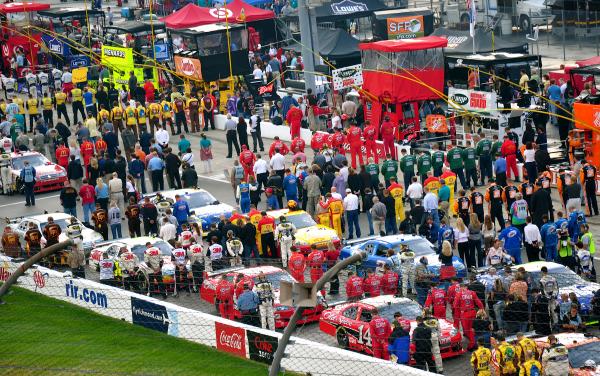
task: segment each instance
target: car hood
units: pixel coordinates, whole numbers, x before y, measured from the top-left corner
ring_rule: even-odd
[[[35,166],[36,176],[49,175],[53,175],[60,174],[61,172],[65,173],[66,171],[64,168],[58,165],[54,164],[49,164],[51,165],[44,165],[36,167]],[[12,170],[13,175],[20,175],[20,170],[16,170]]]
[[[220,216],[222,214],[229,214],[233,211],[233,207],[227,204],[220,203],[215,205],[209,205],[201,207],[195,208],[190,208],[191,211],[194,211],[195,215],[199,217]]]
[[[81,235],[82,235],[84,246],[90,247],[92,246],[91,242],[96,242],[103,241],[102,235],[99,233],[91,229],[85,227],[85,226],[81,226],[83,227]],[[60,242],[68,240],[68,236],[67,236],[66,232],[64,232],[60,234],[59,239]],[[88,243],[90,244],[85,244]]]
[[[298,229],[294,235],[297,241],[305,242],[311,244],[322,242],[327,242],[331,240],[339,239],[336,231],[325,226],[321,225],[316,225],[305,228]]]

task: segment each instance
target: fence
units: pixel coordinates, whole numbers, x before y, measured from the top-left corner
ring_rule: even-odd
[[[19,287],[81,307],[99,314],[197,343],[244,358],[270,364],[281,334],[261,328],[260,312],[234,312],[234,321],[219,317],[221,310],[215,307],[207,290],[214,289],[222,274],[226,274],[238,290],[245,283],[254,283],[258,267],[273,278],[268,278],[276,289],[283,276],[279,260],[245,260],[249,268],[231,268],[227,265],[206,277],[201,289],[172,289],[174,281],[163,275],[168,298],[152,297],[125,290],[121,282],[112,287],[97,282],[100,275],[92,268],[86,268],[86,279],[73,278],[68,274],[42,267],[34,267],[19,279]],[[486,319],[476,319],[474,315],[456,319],[457,310],[445,304],[442,315],[436,308],[433,313],[439,317],[439,344],[445,375],[463,374],[465,367],[469,367],[468,336],[463,329],[471,325],[478,331],[475,335],[497,344],[498,335],[485,325],[488,319],[494,331],[501,328],[510,341],[518,341],[514,336],[520,331],[527,333],[536,343],[540,352],[547,346],[547,335],[554,332],[561,343],[567,346],[573,354],[571,365],[583,364],[588,359],[599,360],[600,339],[588,335],[597,334],[596,319],[591,298],[598,287],[563,269],[554,275],[559,282],[559,294],[574,293],[578,301],[553,302],[549,304],[557,310],[555,315],[545,300],[538,298],[533,288],[539,285],[539,271],[530,269],[529,291],[524,299],[505,298],[502,304],[495,304],[502,292],[490,295],[492,278],[487,275],[480,276],[481,285],[470,285],[472,290],[481,292],[481,302],[488,314]],[[415,317],[423,312],[414,300],[389,295],[369,298],[363,301],[366,305],[350,302],[358,298],[347,295],[356,281],[348,271],[339,274],[339,294],[332,295],[331,284],[324,290],[326,302],[316,309],[305,312],[302,323],[297,327],[281,364],[285,372],[307,373],[313,375],[378,375],[399,374],[418,375],[427,373],[370,357],[374,341],[368,325],[374,313],[371,307],[378,307],[380,315],[393,322],[395,311],[404,314],[397,322],[410,332],[415,326]],[[33,354],[24,354],[1,345],[0,367],[16,370],[17,366],[30,372],[34,369],[50,370],[52,366],[39,361]],[[49,345],[73,352],[92,370],[109,362],[119,362],[121,357],[112,358],[79,351],[86,348],[85,340],[56,344],[50,339]],[[125,330],[115,330],[102,322],[103,333],[111,336],[117,345],[121,336],[133,336],[141,342],[148,339],[157,346],[164,341],[146,332],[139,334]],[[6,336],[17,350],[28,342],[27,333],[11,331],[11,327],[21,328],[23,323],[15,321],[4,325]],[[30,314],[61,307],[66,314],[67,306],[51,301],[31,300],[23,303]],[[292,312],[290,308],[275,303],[274,319],[278,330],[283,329]],[[572,303],[578,304],[582,325],[557,322],[558,318],[568,313]],[[0,260],[0,280],[5,280],[20,264],[2,256]],[[223,369],[233,374],[236,367],[252,368],[254,364],[237,364],[231,360]],[[417,285],[419,291],[435,293],[434,284]],[[506,286],[516,296],[521,290],[516,286]],[[364,293],[373,291],[365,277]],[[88,322],[89,331],[96,334],[94,322]],[[59,329],[51,327],[55,320],[49,319],[47,326],[53,332]],[[544,367],[560,367],[565,364],[545,363]],[[307,270],[305,280],[310,281],[310,274]],[[240,272],[245,278],[235,280]],[[175,360],[188,360],[183,355]],[[8,296],[7,306],[13,302]],[[160,292],[151,286],[150,291]],[[393,355],[403,354],[392,350]],[[489,293],[482,293],[487,286]]]

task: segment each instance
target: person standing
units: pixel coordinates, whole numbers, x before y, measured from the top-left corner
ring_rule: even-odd
[[[70,185],[69,181],[65,181],[64,186],[61,191],[60,196],[60,201],[65,213],[73,216],[77,218],[77,212],[76,210],[78,193],[76,189]]]
[[[343,206],[346,213],[348,224],[348,240],[353,239],[353,229],[355,229],[356,237],[359,238],[361,237],[361,233],[359,225],[359,201],[358,196],[353,193],[350,188],[346,188],[346,196],[343,201]]]
[[[158,211],[155,205],[151,202],[149,196],[144,197],[144,202],[141,207],[141,217],[144,224],[144,228],[146,236],[153,234],[158,234]]]
[[[129,237],[140,237],[141,235],[140,216],[141,212],[140,207],[136,202],[134,198],[130,196],[128,208],[126,208],[125,215],[127,217],[128,223]]]
[[[476,376],[482,376],[491,375],[490,365],[492,358],[492,354],[490,350],[485,347],[484,338],[477,338],[477,349],[472,353],[470,361],[473,371]]]
[[[462,326],[464,335],[468,338],[469,342],[468,346],[468,350],[475,348],[475,342],[474,333],[472,328],[473,320],[476,315],[476,309],[484,309],[483,304],[474,291],[469,290],[469,288],[465,286],[455,295],[453,306],[455,312],[459,312],[460,322]]]
[[[412,178],[415,173],[414,168],[415,170],[416,161],[414,155],[407,153],[406,149],[402,149],[401,152],[402,156],[400,162],[400,168],[403,174],[404,180],[404,187],[408,187],[411,183]]]
[[[226,139],[227,140],[228,152],[226,158],[232,158],[232,148],[235,147],[238,158],[240,154],[240,147],[238,143],[237,134],[237,124],[231,119],[231,114],[227,114],[227,119],[225,123]],[[205,124],[205,131],[209,130],[208,129],[206,123]]]
[[[121,219],[121,212],[116,201],[113,200],[111,203],[110,208],[108,212],[108,218],[112,234],[112,239],[118,239],[122,238]]]
[[[159,157],[157,152],[153,151],[149,161],[147,167],[151,174],[152,188],[154,192],[164,190],[164,186],[163,171],[165,167],[164,161]]]
[[[517,168],[517,158],[516,160],[517,147],[515,143],[506,134],[504,137],[504,141],[501,146],[500,151],[502,155],[506,160],[507,170],[507,176],[510,180],[511,176],[511,171],[514,176],[514,181],[519,181],[519,176]]]
[[[259,295],[251,289],[250,285],[246,282],[242,282],[243,284],[243,291],[237,298],[236,304],[239,311],[241,315],[241,322],[248,325],[257,326],[258,310],[259,304],[260,302]]]
[[[467,140],[465,150],[464,148],[462,152],[464,163],[464,167],[466,178],[467,187],[470,187],[472,180],[473,186],[477,186],[478,179],[477,174],[477,167],[476,162],[477,158],[476,149],[472,147],[471,141]]]
[[[481,183],[483,186],[485,183],[485,179],[487,176],[488,180],[492,178],[492,157],[491,152],[492,144],[490,140],[486,138],[484,134],[480,132],[479,136],[480,140],[476,145],[476,154],[479,158],[479,164]]]
[[[432,351],[431,340],[432,334],[431,329],[424,325],[423,316],[416,317],[417,325],[412,334],[412,339],[415,349],[413,357],[415,360],[415,367],[426,371],[428,370],[433,371],[435,367]]]
[[[532,223],[532,220],[530,216],[527,216],[526,221],[526,225],[524,228],[524,239],[528,262],[539,261],[539,249],[541,241],[541,237],[539,229],[536,225]]]
[[[35,206],[35,199],[34,188],[36,181],[36,171],[34,167],[30,165],[29,161],[25,160],[23,168],[20,173],[20,178],[23,183],[26,201],[25,206]]]
[[[464,168],[463,153],[460,148],[456,145],[454,145],[453,148],[448,151],[446,158],[452,172],[457,176],[460,181],[461,185],[464,189],[468,189],[468,185],[466,182],[464,172]],[[456,192],[458,184],[455,183],[454,188],[454,192]]]
[[[380,316],[376,308],[372,312],[372,317],[369,323],[369,328],[371,335],[373,355],[375,358],[389,360],[388,343],[389,338],[392,332],[391,326],[388,320]]]
[[[170,147],[169,147],[164,150],[164,158],[165,170],[167,175],[169,188],[172,189],[181,189],[182,185],[181,180],[179,169],[181,165],[181,161],[177,155],[173,153]]]
[[[304,179],[303,186],[305,193],[306,191],[307,200],[306,209],[310,216],[314,217],[317,211],[317,207],[321,193],[321,179],[315,174],[313,169],[309,168],[308,172],[310,174]]]
[[[264,330],[268,327],[269,330],[275,330],[275,322],[273,302],[274,300],[273,286],[267,279],[264,273],[260,272],[258,276],[258,281],[255,287],[260,301],[259,309],[261,320],[261,326]]]
[[[583,184],[585,189],[585,196],[588,209],[588,215],[591,216],[598,215],[599,213],[596,195],[597,187],[596,179],[597,171],[596,167],[584,160],[583,162],[582,160],[583,166],[580,171],[580,180]]]

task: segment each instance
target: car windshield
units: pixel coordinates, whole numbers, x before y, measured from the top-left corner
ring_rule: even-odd
[[[59,225],[62,231],[65,231],[68,225],[71,224],[71,219],[69,218],[65,218],[61,219],[54,219],[54,223]],[[42,222],[44,223],[40,223],[40,229],[42,229],[43,230],[48,223],[46,222]],[[77,219],[77,224],[81,224]]]
[[[24,168],[25,161],[29,162],[30,166],[36,167],[46,165],[47,159],[42,155],[36,154],[34,155],[30,155],[18,157],[15,157],[12,159],[13,169],[20,170]]]
[[[265,274],[266,278],[271,284],[274,290],[275,289],[279,289],[280,287],[280,283],[281,281],[294,282],[292,278],[287,272],[282,271],[280,272]],[[254,278],[254,282],[258,284],[258,276],[257,276],[255,277]]]
[[[162,255],[164,256],[172,254],[171,253],[171,246],[167,243],[163,241],[158,241],[154,243],[153,242],[152,247],[156,247],[160,250]],[[143,260],[144,254],[145,249],[146,251],[146,245],[144,244],[137,244],[132,247],[131,251],[141,260]]]
[[[308,227],[315,226],[316,222],[312,219],[308,213],[304,212],[305,213],[291,215],[287,215],[286,217],[287,221],[293,224],[296,228],[296,229],[300,229]],[[280,224],[279,218],[276,218],[276,224]]]
[[[430,254],[435,253],[430,244],[427,240],[423,239],[416,239],[407,242],[403,242],[402,245],[407,245],[410,250],[414,252],[416,256],[421,256]],[[399,253],[401,252],[401,245],[397,245],[394,250]]]
[[[568,354],[569,361],[572,368],[578,368],[583,367],[586,360],[592,360],[596,362],[596,364],[600,364],[600,342],[589,342],[591,343],[584,344],[580,346],[570,348]]]
[[[378,308],[379,314],[383,317],[387,319],[392,322],[394,318],[394,314],[397,312],[401,313],[404,319],[415,320],[417,316],[422,315],[422,310],[418,303],[414,302],[407,302],[400,304],[388,304],[387,306]]]

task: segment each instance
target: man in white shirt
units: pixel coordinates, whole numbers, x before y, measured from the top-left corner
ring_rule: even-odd
[[[168,146],[170,138],[168,131],[163,128],[163,127],[159,126],[158,130],[155,133],[155,139],[156,141],[163,149]]]
[[[414,203],[415,205],[416,200],[421,199],[423,196],[423,186],[418,181],[418,179],[415,175],[412,179],[412,183],[409,186],[406,191],[406,196],[408,196],[410,200],[410,205],[411,209],[414,208]]]
[[[123,184],[123,180],[119,179],[117,173],[113,171],[112,178],[108,183],[109,190],[110,196],[110,200],[116,202],[118,206],[122,213],[124,213],[124,207]]]
[[[162,220],[162,225],[161,225],[159,233],[159,237],[168,242],[171,240],[176,239],[177,235],[177,227],[173,224],[172,224],[166,216]]]
[[[254,79],[263,81],[263,71],[259,68],[257,64],[254,64],[254,66],[253,75]]]
[[[541,235],[539,229],[536,225],[532,223],[532,218],[529,216],[527,216],[526,221],[526,225],[524,229],[524,234],[525,246],[528,259],[529,262],[535,261],[539,261],[539,255],[541,239]]]
[[[359,238],[361,237],[361,233],[359,225],[359,201],[358,196],[353,193],[350,188],[346,188],[346,196],[343,200],[343,206],[347,217],[348,227],[348,240],[353,239],[353,228],[355,228],[356,237]]]
[[[256,154],[256,160],[253,166],[253,171],[256,177],[256,180],[258,184],[258,189],[260,192],[261,187],[265,187],[268,179],[268,165],[266,161],[261,158],[261,154]]]
[[[277,151],[272,157],[270,160],[270,165],[271,169],[275,171],[277,175],[281,176],[283,180],[285,169],[285,157]]]
[[[440,225],[440,221],[438,211],[438,206],[439,204],[437,195],[429,191],[427,187],[424,188],[425,195],[423,199],[423,206],[426,212],[431,216],[435,224],[439,229]]]

